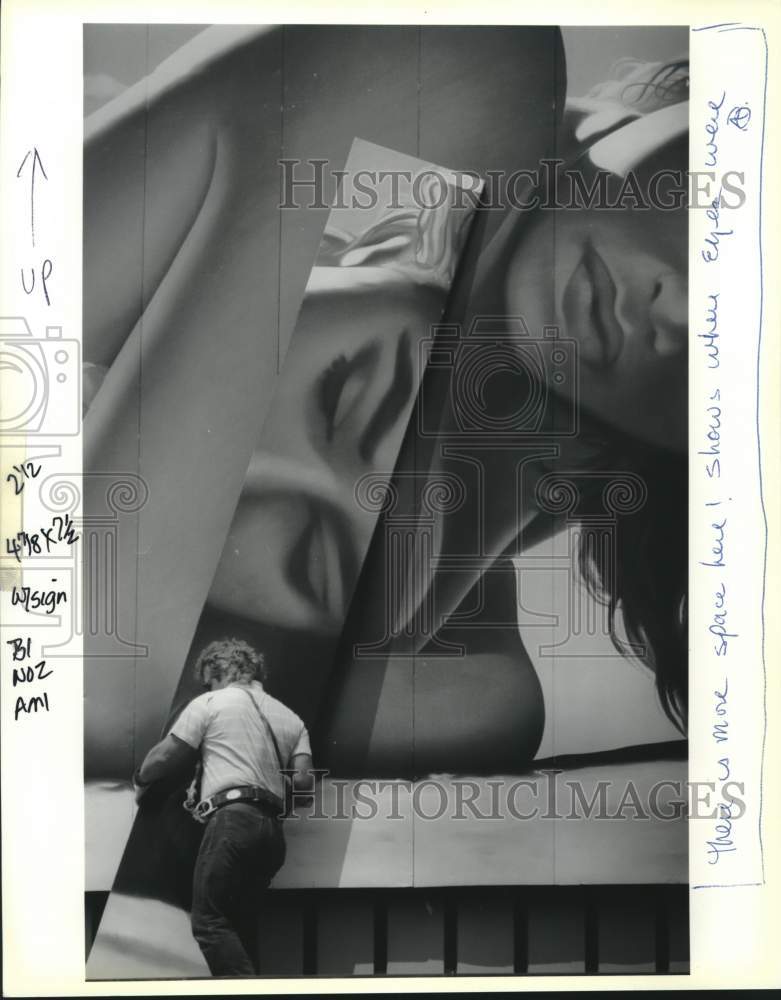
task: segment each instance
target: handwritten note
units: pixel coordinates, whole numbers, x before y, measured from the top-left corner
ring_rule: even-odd
[[[69,73],[63,57],[80,49],[82,27],[64,16],[55,23],[38,3],[4,3],[3,45],[0,169],[0,517],[0,734],[2,738],[3,848],[10,863],[3,868],[4,921],[14,939],[13,949],[5,949],[5,973],[16,962],[18,993],[50,992],[38,976],[57,978],[78,952],[80,929],[74,917],[85,880],[80,869],[84,846],[80,804],[83,691],[82,664],[84,605],[82,562],[88,546],[82,514],[81,382],[81,191],[82,67],[76,58]],[[40,940],[48,941],[46,963],[40,963]],[[72,886],[67,905],[57,901],[65,886]]]
[[[32,251],[36,249],[36,177],[38,176],[44,181],[49,179],[37,146],[26,152],[17,171],[17,179],[23,181],[29,192],[30,218],[30,241]],[[22,287],[26,295],[32,295],[36,289],[36,279],[39,279],[38,286],[47,306],[51,305],[48,284],[53,268],[53,263],[50,257],[43,257],[39,254],[33,253],[29,264],[20,266],[20,274]]]
[[[77,498],[81,462],[72,455],[78,449],[79,415],[79,344],[62,338],[63,326],[53,280],[55,265],[52,187],[62,182],[45,148],[34,142],[16,150],[15,171],[4,180],[14,189],[14,212],[9,214],[16,255],[4,257],[2,334],[4,403],[0,433],[1,468],[0,501],[4,513],[0,555],[2,562],[3,723],[30,728],[30,735],[40,739],[41,729],[58,709],[62,660],[56,653],[61,632],[71,631],[79,610],[74,602],[81,532],[70,509],[59,510],[46,483],[59,476],[60,488],[74,483]],[[62,442],[73,437],[68,449]]]
[[[692,63],[707,67],[692,92],[691,123],[693,157],[690,169],[707,171],[712,181],[709,197],[692,210],[692,253],[690,290],[692,383],[692,596],[691,635],[693,647],[692,780],[706,782],[712,793],[708,810],[701,809],[693,822],[692,884],[701,888],[762,883],[763,877],[761,830],[763,727],[764,723],[763,600],[764,519],[762,503],[757,412],[757,382],[762,316],[761,209],[764,97],[761,73],[753,79],[738,67],[765,63],[765,44],[762,32],[746,25],[715,25],[692,34]],[[721,181],[727,173],[741,182],[740,196],[727,198]]]
[[[20,634],[14,634],[4,640],[10,660],[12,688],[14,692],[12,716],[14,722],[51,710],[50,693],[45,683],[53,674],[53,668],[42,655],[42,641],[47,635],[39,632],[40,613],[50,617],[56,611],[64,611],[69,602],[69,593],[55,575],[49,579],[54,586],[40,589],[14,582],[11,588],[11,608],[21,610],[28,627]],[[59,555],[79,541],[80,537],[69,514],[52,516],[48,524],[43,524],[34,531],[21,530],[4,538],[5,554],[20,564],[31,562],[34,566],[36,558],[52,554]],[[15,465],[5,478],[6,484],[12,484],[14,495],[22,495],[28,483],[38,477],[42,468],[42,463],[28,461]]]

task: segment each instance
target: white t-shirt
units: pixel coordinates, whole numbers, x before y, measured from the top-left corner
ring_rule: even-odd
[[[257,785],[265,788],[284,800],[285,792],[284,778],[280,773],[279,760],[271,737],[258,712],[258,707],[268,721],[276,737],[283,765],[286,769],[294,755],[311,753],[309,736],[303,721],[286,706],[266,693],[259,682],[253,681],[250,685],[234,683],[225,688],[203,694],[187,705],[171,729],[171,733],[195,749],[202,748],[203,772],[201,786],[201,799],[228,788],[247,785]]]

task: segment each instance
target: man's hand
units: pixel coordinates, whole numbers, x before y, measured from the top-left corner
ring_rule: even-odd
[[[133,784],[137,803],[139,802],[149,785],[156,781],[185,771],[189,767],[192,771],[198,758],[199,751],[170,733],[151,749],[133,776]]]
[[[302,805],[307,806],[312,803],[315,784],[315,776],[311,772],[313,762],[310,754],[298,754],[291,757],[290,764],[292,793],[291,798],[291,806]]]
[[[137,768],[132,777],[132,781],[135,801],[138,805],[150,785],[141,782],[139,774],[141,768]]]

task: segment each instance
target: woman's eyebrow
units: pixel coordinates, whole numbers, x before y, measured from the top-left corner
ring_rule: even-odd
[[[397,346],[393,380],[377,407],[359,443],[359,453],[362,460],[367,462],[371,460],[382,438],[393,426],[408,400],[413,389],[413,368],[411,356],[409,331],[406,329],[401,332]]]

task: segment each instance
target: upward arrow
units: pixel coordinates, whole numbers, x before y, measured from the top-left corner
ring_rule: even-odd
[[[32,245],[35,246],[35,184],[36,170],[39,169],[45,179],[48,180],[48,178],[39,153],[36,146],[32,150],[28,150],[17,172],[17,178],[21,177],[25,165],[31,157],[30,180],[30,217]]]

